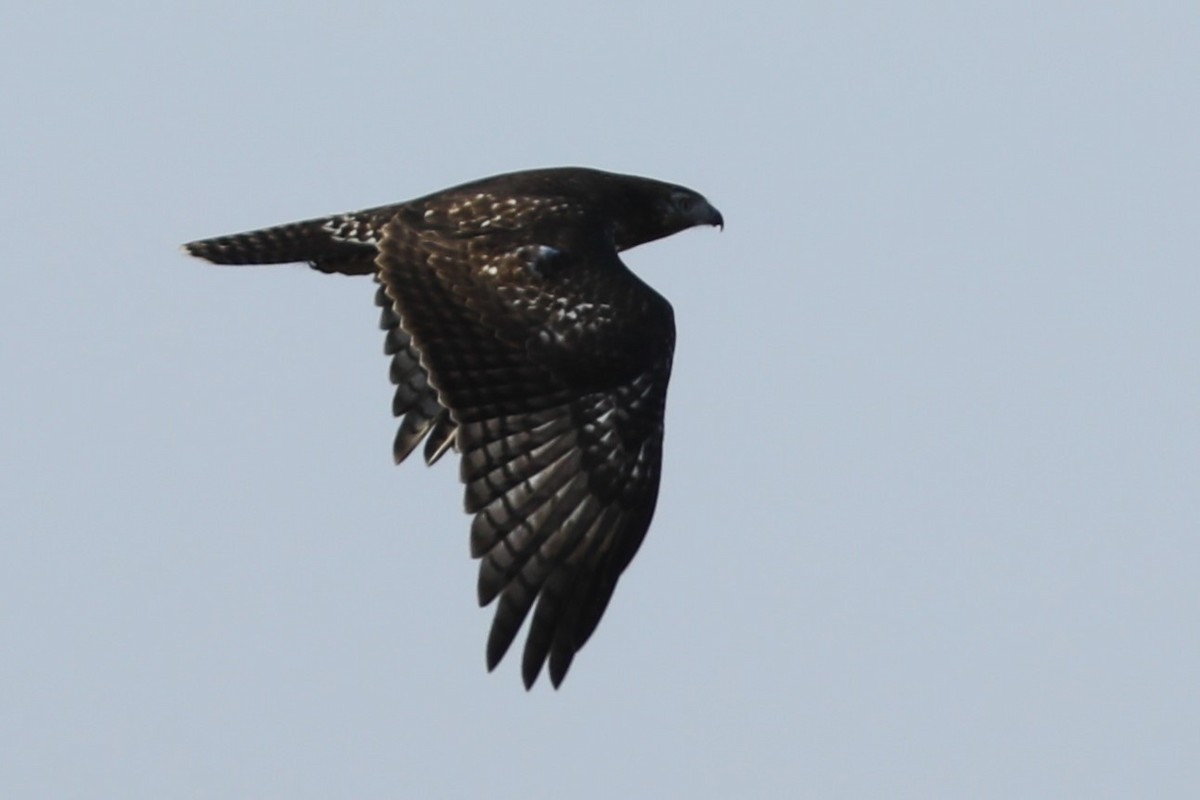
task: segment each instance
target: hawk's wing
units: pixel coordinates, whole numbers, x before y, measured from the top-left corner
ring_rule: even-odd
[[[417,441],[421,424],[444,437],[433,449],[444,448],[452,435],[461,453],[467,512],[474,514],[470,550],[481,562],[478,597],[483,606],[499,598],[486,655],[490,669],[501,660],[536,601],[521,668],[526,686],[531,686],[548,657],[552,682],[557,686],[601,617],[619,577],[636,552],[652,519],[659,484],[665,399],[675,333],[669,304],[624,268],[611,244],[585,240],[547,245],[529,240],[527,230],[440,229],[429,224],[434,214],[417,207],[400,213],[382,229],[378,275],[393,306],[393,378],[400,371],[398,403],[409,379],[423,381],[436,392],[436,401],[421,407],[424,384],[414,383],[396,452],[412,446],[404,428],[412,418]]]

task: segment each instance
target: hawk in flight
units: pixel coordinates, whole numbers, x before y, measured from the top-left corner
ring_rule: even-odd
[[[402,203],[189,243],[186,252],[219,265],[306,262],[320,272],[375,276],[395,392],[392,412],[401,419],[393,450],[398,464],[424,441],[424,460],[431,465],[452,448],[460,454],[472,556],[481,561],[477,591],[481,606],[498,601],[486,649],[489,671],[502,659],[532,609],[522,662],[523,681],[529,689],[547,661],[553,686],[560,685],[576,653],[593,633],[624,570],[634,556],[650,525],[659,489],[665,400],[675,337],[672,307],[622,263],[619,252],[698,225],[723,225],[722,215],[698,193],[675,184],[582,168],[549,168],[494,176]]]

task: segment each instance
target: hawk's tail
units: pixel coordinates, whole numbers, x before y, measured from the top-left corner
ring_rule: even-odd
[[[376,254],[375,241],[379,223],[372,215],[352,214],[310,220],[187,243],[182,248],[189,254],[217,264],[233,265],[274,264],[304,262],[321,271],[348,274],[371,274],[375,271],[374,258]]]

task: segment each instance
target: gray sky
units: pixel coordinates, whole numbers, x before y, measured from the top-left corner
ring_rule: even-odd
[[[1196,797],[1200,790],[1200,369],[1200,145],[1200,11],[1179,3],[819,4],[582,6],[518,1],[510,4],[343,3],[301,13],[276,4],[26,4],[8,11],[0,36],[6,121],[0,128],[0,192],[5,220],[0,277],[0,543],[0,794],[7,798],[647,797],[1018,798]],[[182,241],[399,200],[491,173],[562,163],[645,174],[698,188],[725,213],[726,231],[696,230],[627,254],[630,265],[675,304],[679,335],[659,510],[647,541],[561,691],[521,689],[516,658],[488,676],[482,655],[491,612],[478,610],[455,466],[391,465],[390,388],[370,282],[288,268],[220,269],[180,255]]]

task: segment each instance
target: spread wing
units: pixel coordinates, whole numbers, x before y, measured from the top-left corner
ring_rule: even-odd
[[[549,204],[542,210],[557,217],[552,244],[537,240],[538,213],[510,198],[493,202],[480,194],[467,203],[407,207],[383,227],[378,263],[399,409],[405,412],[395,452],[402,458],[429,431],[426,455],[438,456],[452,441],[461,453],[466,510],[473,515],[470,552],[481,561],[478,590],[481,605],[498,602],[486,652],[489,670],[500,661],[533,610],[522,663],[523,682],[530,687],[548,659],[553,685],[560,684],[573,658],[595,629],[621,574],[638,549],[652,518],[659,485],[665,399],[675,332],[670,305],[625,268],[611,243],[562,222],[574,213],[568,206]]]

